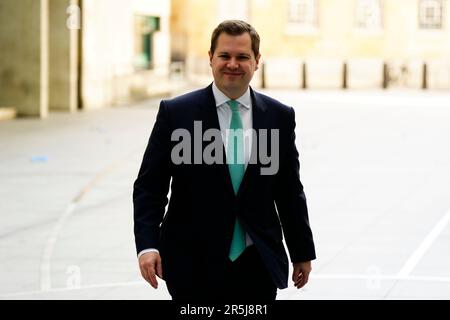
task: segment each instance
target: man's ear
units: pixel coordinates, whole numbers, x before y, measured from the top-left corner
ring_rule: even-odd
[[[210,52],[212,51],[208,51],[209,58],[210,62],[210,66],[211,66],[213,55],[214,54]]]
[[[255,71],[259,69],[259,63],[261,56],[261,54],[258,54],[258,55],[255,60],[256,60],[256,64]]]

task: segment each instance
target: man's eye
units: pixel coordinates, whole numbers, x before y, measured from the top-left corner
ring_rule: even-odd
[[[224,55],[219,55],[220,58],[225,58],[225,59],[229,57],[230,56]]]

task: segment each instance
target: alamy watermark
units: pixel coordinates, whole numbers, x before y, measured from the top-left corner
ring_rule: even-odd
[[[262,166],[260,171],[261,175],[274,175],[278,172],[279,166],[279,129],[259,129],[258,132],[254,129],[242,130],[243,129],[231,130],[226,130],[225,142],[222,142],[222,134],[220,130],[215,128],[211,128],[203,132],[202,121],[194,121],[194,133],[193,138],[187,129],[180,128],[173,131],[171,137],[172,141],[178,142],[173,148],[171,152],[171,160],[175,165],[188,164],[224,164],[223,145],[227,146],[227,153],[226,160],[227,164],[245,164],[245,154],[250,154],[248,164],[256,164],[259,162]],[[234,143],[244,147],[242,151],[234,155]],[[209,142],[204,149],[203,148],[203,142]],[[269,144],[270,137],[270,155],[268,154]],[[230,146],[227,141],[231,141]]]
[[[66,25],[69,30],[77,30],[81,29],[81,9],[78,5],[74,4],[71,5],[66,8],[66,12],[69,16],[66,21]]]
[[[81,285],[81,268],[77,265],[70,265],[72,266],[68,266],[66,270],[66,274],[68,274],[68,276],[66,280],[66,285],[67,289],[75,290],[76,289],[80,289]]]
[[[366,270],[367,275],[368,273],[368,277],[366,283],[366,287],[370,290],[380,290],[381,288],[381,269],[377,266],[371,265],[373,266],[369,266]]]

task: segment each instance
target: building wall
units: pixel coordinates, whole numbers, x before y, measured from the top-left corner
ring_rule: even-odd
[[[152,95],[169,92],[170,42],[169,26],[170,8],[170,0],[47,0],[0,0],[0,107],[14,107],[20,116],[35,116],[44,117],[52,110],[75,111],[80,104],[84,109],[98,108],[131,101]],[[135,15],[155,16],[160,18],[160,29],[153,34],[153,67],[149,69],[136,69],[136,20]],[[71,23],[75,13],[80,14],[80,25],[74,27]]]
[[[216,17],[215,13],[217,6],[216,1],[190,0],[186,1],[180,0],[172,0],[171,3],[172,12],[170,21],[172,42],[171,51],[171,56],[179,61],[183,61],[185,65],[185,73],[189,81],[197,83],[201,83],[207,80],[209,63],[207,59],[208,45],[208,33],[213,28]]]
[[[117,0],[83,1],[83,24],[82,79],[83,107],[87,109],[102,107],[106,105],[126,102],[136,97],[165,92],[169,90],[168,83],[170,59],[170,40],[169,27],[170,1],[145,0],[121,1]],[[135,14],[139,14],[160,17],[161,29],[154,35],[154,69],[136,72],[134,65],[134,18]]]
[[[445,0],[444,19],[444,28],[438,31],[420,30],[418,26],[418,0],[382,0],[382,30],[365,31],[355,28],[355,16],[357,0],[318,0],[318,28],[314,30],[302,30],[293,26],[288,22],[289,0],[256,0],[240,1],[247,3],[247,8],[241,6],[241,14],[237,15],[232,3],[228,7],[222,5],[222,0],[207,1],[197,0],[174,0],[172,4],[174,15],[173,22],[176,27],[174,31],[184,32],[185,40],[187,71],[192,79],[210,78],[206,52],[208,47],[210,35],[215,26],[225,17],[247,16],[247,20],[257,29],[261,37],[262,62],[266,63],[266,77],[268,85],[287,87],[300,87],[302,81],[301,66],[306,62],[308,86],[316,88],[342,88],[343,64],[347,62],[348,84],[349,88],[375,88],[381,86],[383,79],[383,64],[386,63],[390,72],[390,85],[420,88],[422,83],[422,63],[428,63],[428,82],[430,88],[450,88],[450,2]],[[189,12],[189,25],[182,12]],[[223,10],[234,14],[223,14]],[[286,74],[279,71],[286,70]]]

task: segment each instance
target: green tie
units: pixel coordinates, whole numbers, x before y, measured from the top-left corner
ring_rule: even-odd
[[[245,171],[244,155],[243,132],[243,127],[239,112],[239,103],[234,100],[230,100],[227,104],[231,107],[232,113],[228,142],[227,155],[227,161],[233,187],[236,196]],[[246,247],[246,241],[245,232],[238,218],[236,218],[232,242],[230,248],[229,257],[232,261],[236,260],[245,249]]]

